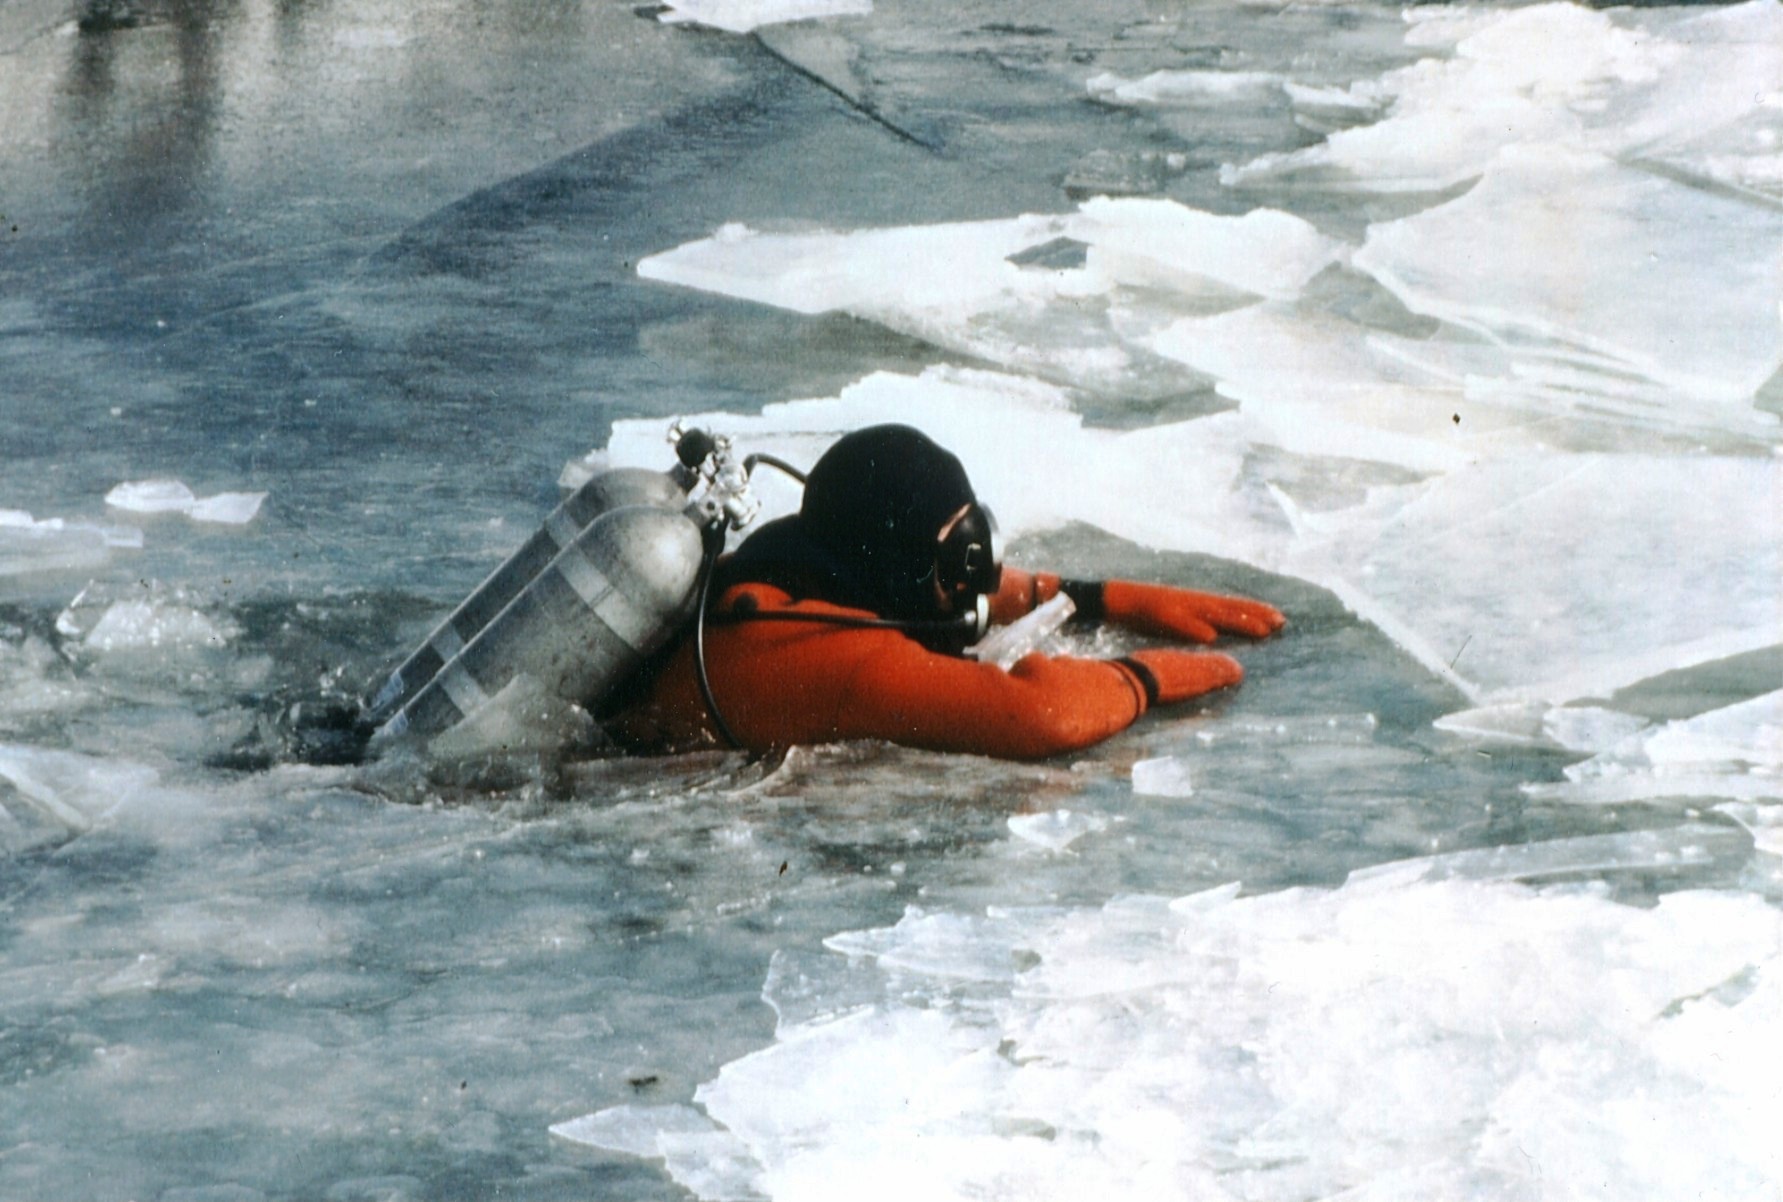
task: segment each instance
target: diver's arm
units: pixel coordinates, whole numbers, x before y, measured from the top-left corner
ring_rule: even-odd
[[[896,639],[860,662],[850,678],[836,717],[837,738],[878,738],[927,749],[1021,759],[1039,758],[1089,746],[1125,729],[1153,704],[1167,704],[1237,683],[1243,677],[1239,664],[1224,655],[1147,649],[1117,662],[1028,654],[1010,670],[930,652],[909,639]]]
[[[1211,644],[1222,632],[1262,639],[1283,627],[1286,618],[1272,606],[1245,598],[1206,593],[1169,586],[1126,581],[1067,581],[1052,573],[1031,573],[1005,566],[1001,585],[990,607],[994,622],[1005,623],[1015,620],[1063,591],[1072,598],[1078,616],[1085,621],[1107,621],[1141,634]]]

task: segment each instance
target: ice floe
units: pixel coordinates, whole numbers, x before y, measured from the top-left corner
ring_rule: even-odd
[[[682,1107],[618,1107],[553,1127],[561,1138],[664,1161],[671,1176],[702,1198],[829,1198],[838,1180],[870,1198],[1058,1197],[1459,1196],[1506,1199],[1548,1194],[1770,1198],[1783,1161],[1768,1131],[1782,1001],[1779,914],[1756,896],[1711,890],[1670,894],[1650,908],[1616,904],[1595,888],[1527,886],[1451,875],[1462,865],[1429,863],[1416,883],[1403,874],[1345,885],[1241,897],[1235,885],[1175,899],[1134,896],[1083,909],[995,910],[979,915],[909,913],[894,927],[831,938],[834,1010],[822,1010],[823,964],[770,976],[769,992],[795,984],[801,1017],[783,1020],[772,1046],[727,1064]],[[1499,849],[1536,876],[1570,860],[1653,861],[1638,832],[1589,848]],[[859,964],[877,969],[880,993],[862,1001]]]
[[[664,23],[688,23],[732,33],[748,33],[764,26],[789,22],[841,16],[862,15],[872,12],[872,0],[669,0],[659,18]]]
[[[55,518],[35,519],[26,511],[0,509],[0,578],[32,572],[91,568],[104,563],[115,548],[140,548],[143,544],[142,532],[136,528]]]
[[[151,479],[119,484],[107,494],[105,501],[108,506],[125,511],[151,514],[160,513],[182,513],[199,522],[240,525],[253,521],[267,495],[265,492],[228,492],[200,498],[182,481],[167,479]]]

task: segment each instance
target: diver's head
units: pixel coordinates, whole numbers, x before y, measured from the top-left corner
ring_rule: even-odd
[[[883,616],[911,620],[943,618],[974,611],[980,598],[995,592],[1002,574],[992,517],[977,500],[960,461],[921,432],[904,425],[881,425],[849,433],[835,443],[809,472],[800,515],[812,538],[834,557],[853,566],[868,603]]]

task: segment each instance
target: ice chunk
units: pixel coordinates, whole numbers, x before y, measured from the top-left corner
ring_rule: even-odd
[[[29,512],[0,509],[0,577],[40,571],[55,571],[95,567],[105,562],[112,548],[141,548],[143,532],[131,527],[105,526],[56,518],[35,520]]]
[[[690,23],[733,33],[747,33],[766,25],[830,17],[869,14],[872,10],[871,0],[669,0],[659,19],[666,23]]]
[[[1253,100],[1263,95],[1280,92],[1284,83],[1283,76],[1262,72],[1194,70],[1159,70],[1137,80],[1129,80],[1108,72],[1090,78],[1086,85],[1091,97],[1105,103],[1128,106],[1165,106],[1239,100]]]
[[[158,778],[152,769],[126,761],[37,748],[0,745],[0,777],[10,783],[20,796],[75,834],[87,831],[119,807],[153,787]]]
[[[1539,701],[1519,701],[1481,707],[1448,714],[1434,722],[1436,728],[1484,742],[1550,747],[1574,751],[1598,752],[1612,746],[1647,725],[1644,718],[1596,706],[1551,707]]]
[[[177,512],[189,513],[197,499],[190,488],[181,481],[162,478],[118,484],[106,494],[105,503],[110,506],[132,512],[147,513]]]
[[[1061,809],[1044,813],[1012,815],[1007,820],[1008,827],[1018,839],[1057,852],[1063,852],[1084,835],[1104,831],[1109,823],[1104,816]]]
[[[1183,757],[1167,756],[1137,761],[1132,767],[1132,783],[1135,794],[1168,797],[1186,797],[1194,795],[1190,764]]]
[[[1601,752],[1624,740],[1647,725],[1646,720],[1637,716],[1597,706],[1551,708],[1542,718],[1542,733],[1556,745],[1569,751]]]
[[[1739,801],[1783,801],[1783,690],[1690,718],[1677,720],[1631,735],[1592,758],[1566,768],[1567,783],[1527,787],[1528,792],[1541,798],[1604,804],[1672,797],[1724,797]]]
[[[116,485],[105,497],[106,504],[114,508],[141,513],[182,513],[198,521],[223,524],[245,524],[255,517],[267,495],[263,492],[227,492],[199,499],[184,482],[168,479],[153,479]]]
[[[226,646],[239,632],[232,619],[214,611],[186,589],[168,587],[155,580],[124,588],[95,583],[84,588],[56,618],[57,631],[89,652],[98,653],[148,649],[212,649]]]
[[[733,1169],[714,1182],[707,1167],[668,1156],[669,1172],[700,1196],[830,1197],[837,1181],[869,1182],[880,1197],[983,1197],[1528,1196],[1530,1192],[1769,1197],[1783,1162],[1768,1127],[1783,980],[1778,913],[1756,895],[1706,891],[1667,895],[1651,908],[1617,905],[1598,892],[1449,879],[1243,895],[1231,886],[1180,899],[1124,898],[1100,907],[963,916],[910,913],[894,927],[831,939],[831,945],[874,949],[883,977],[881,997],[842,1015],[783,1025],[773,1045],[726,1065],[695,1099],[735,1139]],[[680,1111],[630,1111],[605,1120],[607,1145],[647,1153],[704,1120]]]
[[[264,492],[227,492],[196,500],[189,512],[194,521],[224,524],[241,525],[253,521],[268,494]]]
[[[1023,657],[1033,651],[1062,626],[1075,611],[1075,603],[1062,591],[1051,600],[1039,606],[1013,623],[993,629],[981,640],[967,649],[967,654],[981,662],[990,663],[1007,670]]]
[[[644,1107],[625,1105],[611,1108],[553,1125],[549,1129],[552,1134],[569,1141],[646,1158],[659,1158],[665,1154],[662,1149],[662,1137],[707,1135],[718,1130],[711,1120],[690,1106],[678,1105]]]
[[[1756,849],[1772,856],[1783,856],[1783,806],[1761,805],[1749,802],[1731,802],[1716,806],[1715,811],[1726,815],[1741,825],[1752,838]]]

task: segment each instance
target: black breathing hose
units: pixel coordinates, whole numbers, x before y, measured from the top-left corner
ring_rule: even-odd
[[[702,698],[720,737],[733,748],[742,749],[743,745],[726,722],[718,705],[710,683],[707,667],[704,638],[710,591],[716,562],[723,549],[728,525],[720,521],[708,529],[706,536],[706,552],[702,563],[696,613],[695,640],[696,674]]]

